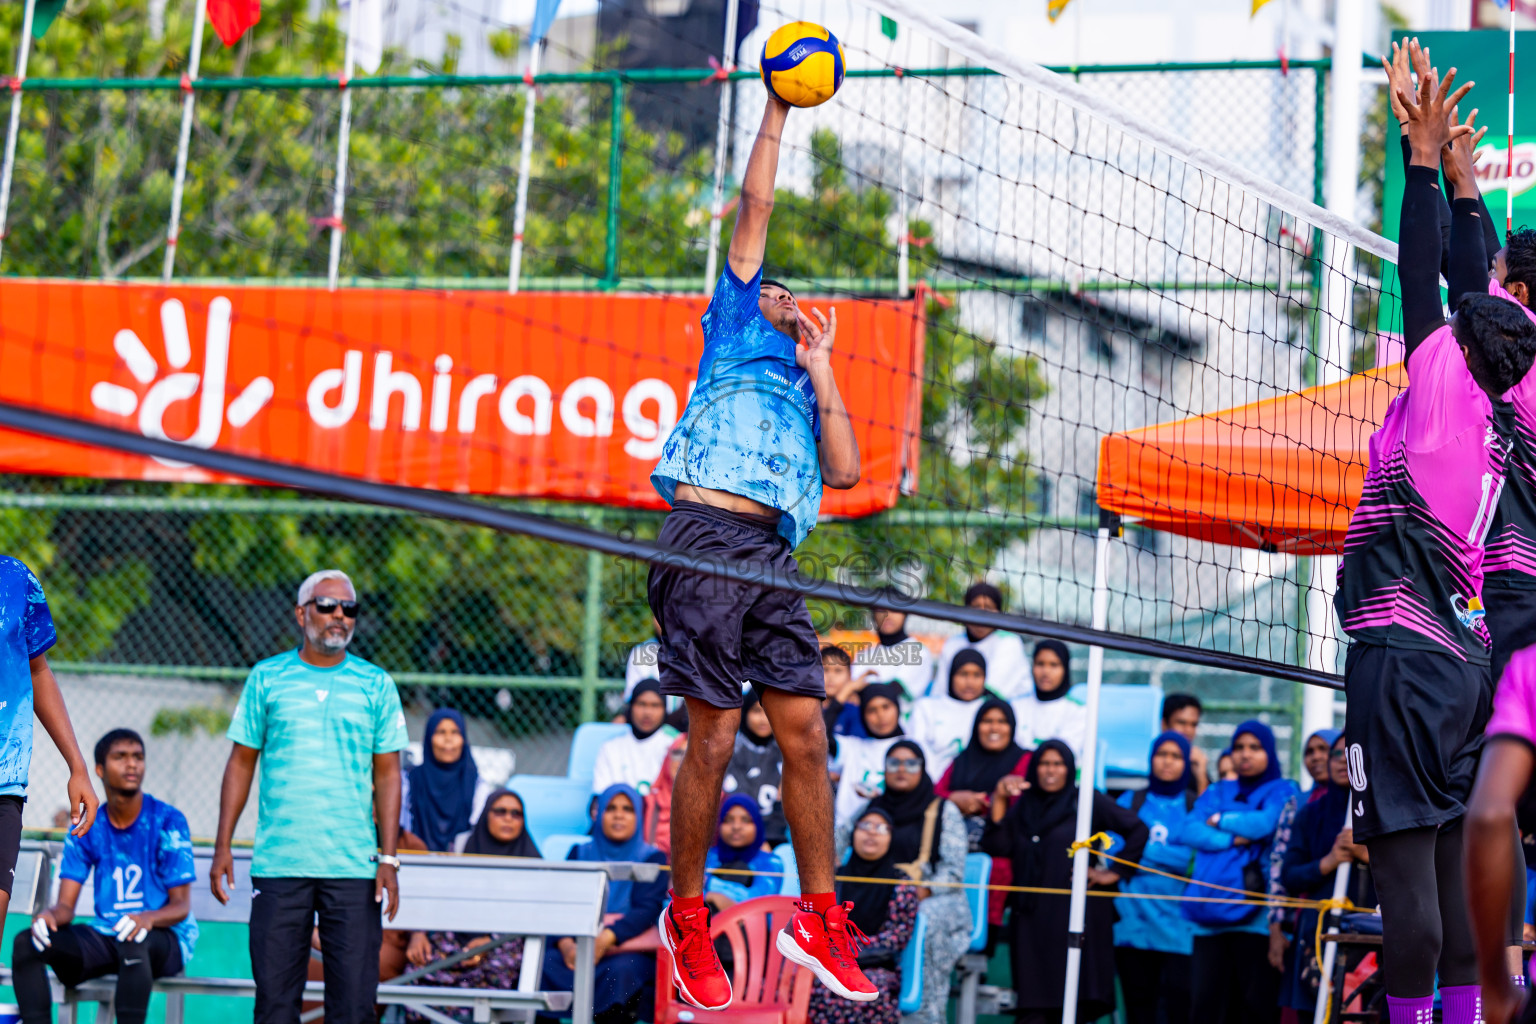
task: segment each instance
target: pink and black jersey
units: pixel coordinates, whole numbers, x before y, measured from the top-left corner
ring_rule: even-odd
[[[1498,682],[1493,701],[1493,710],[1485,731],[1489,740],[1499,736],[1511,736],[1536,746],[1536,647],[1528,647],[1516,652],[1511,658],[1502,678]]]
[[[1391,403],[1381,428],[1371,437],[1368,473],[1345,540],[1335,603],[1344,630],[1356,641],[1393,647],[1446,653],[1474,663],[1487,664],[1489,640],[1482,605],[1484,542],[1500,500],[1509,441],[1499,432],[1492,401],[1472,378],[1449,325],[1434,331],[1408,356],[1409,387]]]
[[[1487,589],[1536,589],[1536,371],[1532,371],[1505,395],[1507,402],[1494,407],[1500,430],[1511,442],[1506,468],[1505,484],[1486,543],[1484,568]],[[1519,304],[1496,280],[1490,280],[1487,287],[1490,295]],[[1521,308],[1536,323],[1536,317],[1529,309]]]

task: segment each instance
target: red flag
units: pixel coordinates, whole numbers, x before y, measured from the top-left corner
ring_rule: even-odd
[[[260,0],[207,0],[207,13],[214,29],[225,46],[233,46],[245,32],[257,23],[260,17]]]

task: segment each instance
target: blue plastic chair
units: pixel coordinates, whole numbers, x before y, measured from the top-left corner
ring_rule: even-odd
[[[926,915],[919,909],[912,936],[902,954],[900,962],[901,986],[899,997],[899,1009],[904,1014],[914,1013],[921,1008],[923,996],[923,951],[926,937],[927,923]]]
[[[801,894],[797,862],[792,844],[787,842],[775,847],[773,852],[781,861],[784,876],[781,880],[780,895],[798,898]]]
[[[1130,684],[1102,684],[1099,713],[1100,765],[1105,775],[1111,777],[1146,777],[1150,744],[1160,731],[1161,708],[1164,695],[1162,687]],[[1072,689],[1072,698],[1086,700],[1086,684],[1079,684]]]
[[[580,844],[588,841],[591,837],[586,834],[556,834],[548,837],[539,843],[540,852],[545,860],[566,860],[571,849]]]
[[[988,891],[985,887],[991,882],[992,858],[985,853],[971,853],[966,856],[963,880],[969,886],[976,887],[963,889],[973,921],[969,950],[975,952],[984,951],[987,941],[988,915]]]
[[[590,787],[594,775],[595,763],[599,749],[609,740],[629,730],[628,724],[605,722],[589,722],[578,726],[572,741],[568,762],[567,777],[574,780],[582,780]]]
[[[539,775],[516,775],[508,780],[507,787],[521,795],[525,806],[525,828],[542,849],[550,837],[562,834],[587,835],[591,827],[590,804],[592,799],[591,781]]]

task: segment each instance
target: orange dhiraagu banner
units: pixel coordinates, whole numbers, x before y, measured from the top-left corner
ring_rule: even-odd
[[[702,296],[677,296],[356,289],[337,291],[270,287],[141,285],[27,280],[0,280],[0,399],[175,440],[388,483],[458,492],[579,500],[635,507],[664,507],[648,481],[650,472],[694,385],[701,347]],[[852,491],[827,490],[822,513],[857,517],[892,507],[901,487],[916,488],[923,341],[922,296],[907,302],[839,300],[834,368],[862,450],[862,481]],[[221,479],[189,466],[0,431],[0,471],[176,481]],[[828,300],[801,300],[824,309]]]

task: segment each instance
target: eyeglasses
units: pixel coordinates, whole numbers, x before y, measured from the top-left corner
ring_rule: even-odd
[[[856,831],[862,832],[873,835],[889,835],[891,831],[890,826],[884,822],[876,821],[860,822],[856,827]]]
[[[316,612],[322,615],[330,615],[335,613],[339,608],[344,617],[355,620],[359,611],[359,602],[355,600],[339,600],[332,598],[315,598],[307,603],[313,606]]]
[[[916,772],[922,768],[923,762],[916,758],[888,758],[885,763],[886,771],[901,771]]]
[[[493,816],[498,817],[508,817],[520,819],[524,818],[524,811],[520,809],[501,807],[491,807],[488,812]]]
[[[1342,749],[1335,749],[1330,751],[1330,759],[1345,759],[1347,756],[1347,750],[1340,748]]]

